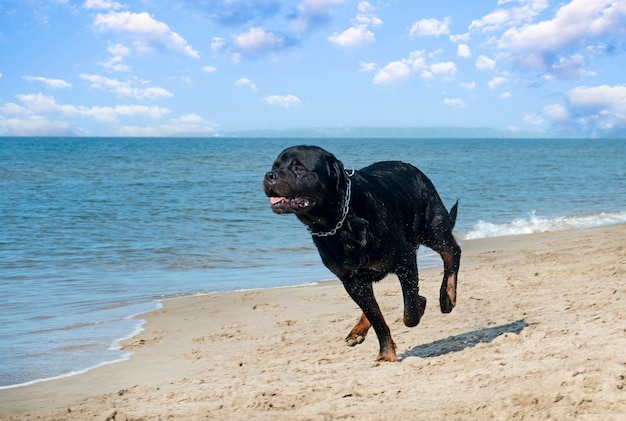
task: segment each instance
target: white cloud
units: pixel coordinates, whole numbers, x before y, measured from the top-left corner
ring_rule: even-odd
[[[529,22],[549,6],[548,0],[524,0],[519,2],[521,6],[508,9],[497,9],[493,12],[479,19],[472,21],[469,27],[470,31],[490,32],[508,27],[517,26]],[[511,0],[506,2],[498,2],[499,5],[513,2]]]
[[[108,46],[107,51],[111,54],[111,58],[106,62],[99,62],[98,64],[106,69],[110,71],[119,72],[129,72],[132,68],[128,65],[123,63],[125,58],[130,55],[130,49],[126,46],[122,44],[114,44]]]
[[[241,78],[235,82],[236,87],[237,86],[244,87],[248,88],[251,92],[257,92],[258,90],[255,84],[254,84],[247,78]]]
[[[467,90],[471,90],[475,89],[476,85],[476,83],[474,82],[461,82],[463,83],[459,83],[459,86]]]
[[[562,57],[554,61],[550,70],[551,74],[561,79],[567,79],[578,78],[584,76],[594,76],[596,73],[585,68],[585,60],[583,56],[579,54],[574,54],[568,57]]]
[[[138,105],[96,106],[89,107],[64,104],[58,104],[54,97],[39,93],[35,94],[28,94],[18,95],[17,98],[22,104],[8,103],[1,107],[0,111],[6,114],[27,116],[14,121],[34,121],[40,123],[47,121],[53,121],[48,119],[47,115],[59,115],[70,118],[75,117],[90,118],[99,121],[109,123],[117,123],[120,117],[141,117],[153,119],[159,119],[170,113],[169,109],[161,107]]]
[[[435,50],[431,52],[428,54],[428,58],[435,58],[440,55],[444,52],[444,50],[440,48],[440,49]]]
[[[356,25],[374,26],[374,27],[382,25],[383,21],[375,15],[375,7],[366,1],[361,1],[358,5],[357,9],[358,11],[357,15],[354,21]]]
[[[468,33],[463,33],[465,34],[460,34],[450,35],[449,38],[451,42],[456,43],[468,43],[470,40],[470,34]]]
[[[565,48],[600,39],[607,35],[625,34],[624,19],[626,15],[626,6],[622,0],[573,0],[558,10],[554,19],[512,28],[505,32],[500,41],[500,47],[518,51],[551,52],[557,53]]]
[[[406,62],[402,61],[394,61],[379,69],[373,79],[373,84],[380,84],[389,83],[397,81],[406,79],[410,76],[411,70],[409,66]]]
[[[494,69],[496,64],[495,60],[492,59],[484,55],[480,55],[475,64],[477,69],[480,70],[485,70]]]
[[[449,35],[449,27],[451,23],[451,17],[447,17],[442,20],[434,19],[436,18],[427,19],[423,19],[414,23],[411,28],[409,32],[410,36],[432,36]]]
[[[542,111],[543,116],[545,116],[548,120],[555,121],[564,121],[570,118],[569,114],[566,108],[560,104],[553,104],[544,107]]]
[[[196,114],[188,114],[186,115],[182,115],[181,117],[175,118],[169,121],[173,122],[185,124],[209,124],[204,118]]]
[[[213,137],[218,135],[213,124],[207,121],[203,118],[195,114],[191,114],[171,119],[166,125],[142,127],[140,126],[124,126],[116,131],[116,135],[132,137],[157,137],[180,136],[209,136]]]
[[[448,80],[455,76],[457,72],[457,68],[455,62],[439,62],[428,65],[424,50],[418,50],[410,53],[409,57],[401,60],[391,62],[379,69],[373,79],[373,84],[391,83],[403,80],[409,78],[412,72],[419,72],[422,78],[427,79],[438,76]],[[427,56],[431,58],[438,55],[438,51]]]
[[[426,60],[424,56],[424,52],[425,51],[421,50],[411,52],[408,58],[403,60],[405,63],[410,64],[412,70],[417,71],[421,70],[427,67]]]
[[[71,136],[77,134],[70,124],[66,122],[51,120],[47,118],[39,116],[29,116],[25,118],[15,118],[5,119],[0,116],[0,134],[8,136]]]
[[[361,62],[360,65],[359,72],[371,72],[375,71],[377,67],[376,63],[370,62]]]
[[[117,10],[123,7],[120,3],[110,0],[86,0],[84,4],[84,8],[91,10],[91,9],[108,10]]]
[[[566,93],[566,98],[571,105],[577,108],[591,110],[617,110],[626,112],[626,85],[617,85],[613,86],[605,85],[590,87],[581,86],[570,90]]]
[[[23,105],[27,113],[32,114],[38,114],[59,113],[65,115],[73,115],[77,113],[76,107],[69,105],[58,105],[53,97],[44,95],[41,92],[36,94],[27,94],[17,95],[16,97]]]
[[[357,9],[360,14],[370,14],[375,12],[375,8],[367,1],[362,1],[358,4]]]
[[[127,81],[122,81],[99,75],[89,74],[79,74],[79,78],[80,78],[90,83],[90,88],[103,89],[113,93],[121,97],[130,97],[141,100],[144,99],[149,99],[153,100],[161,98],[169,98],[173,96],[173,94],[164,88],[158,87],[134,87],[135,82],[131,80]]]
[[[554,130],[594,137],[624,137],[626,133],[626,85],[601,85],[592,87],[582,86],[568,90],[565,94],[565,105],[555,104],[544,107],[543,114],[552,123]]]
[[[456,74],[457,70],[456,64],[452,62],[441,62],[430,65],[429,69],[434,75],[443,76],[453,76]]]
[[[356,47],[375,42],[375,38],[373,32],[369,31],[366,26],[359,26],[357,27],[350,27],[341,33],[332,35],[327,38],[330,41],[343,47]]]
[[[503,99],[507,99],[511,98],[512,95],[511,92],[504,92],[499,95],[499,98]]]
[[[511,11],[504,9],[499,9],[485,16],[480,19],[472,21],[469,27],[470,30],[481,30],[482,32],[486,32],[494,30],[511,21]]]
[[[585,48],[585,51],[589,53],[590,55],[599,56],[606,54],[607,54],[608,50],[609,50],[606,45],[590,45]]]
[[[264,28],[258,27],[253,27],[247,32],[234,36],[234,43],[243,53],[254,54],[262,53],[281,48],[284,44],[284,40],[271,32],[266,31]]]
[[[206,73],[212,73],[217,72],[217,68],[213,66],[207,65],[202,67],[202,71]]]
[[[358,12],[356,18],[352,20],[353,26],[340,33],[335,33],[331,36],[327,37],[328,40],[343,47],[357,47],[375,42],[375,38],[374,34],[369,28],[379,26],[383,23],[374,13],[375,9],[368,1],[361,1],[357,8]]]
[[[109,78],[104,76],[91,74],[83,74],[79,74],[79,78],[90,82],[90,87],[95,88],[107,88],[111,90],[121,87],[129,82],[122,82],[116,79]]]
[[[170,29],[168,25],[163,22],[156,20],[146,12],[139,13],[127,12],[113,12],[102,14],[97,14],[94,20],[93,27],[100,32],[114,32],[130,36],[134,41],[135,47],[140,51],[152,50],[154,46],[161,46],[181,52],[191,57],[198,58],[200,54],[189,45],[183,37]]]
[[[424,79],[430,79],[435,76],[434,75],[430,70],[424,69],[420,74],[420,76]]]
[[[291,94],[282,96],[278,95],[268,95],[262,100],[266,103],[270,105],[278,106],[286,108],[291,108],[296,107],[301,105],[301,102],[299,98]]]
[[[468,45],[464,44],[459,44],[457,48],[457,56],[461,57],[462,58],[470,58],[471,56],[471,51]]]
[[[442,101],[444,104],[454,108],[461,108],[465,107],[465,102],[460,98],[447,98]]]
[[[531,113],[533,114],[526,115],[523,119],[525,123],[530,124],[536,126],[538,126],[544,123],[544,120],[542,116],[536,113]]]
[[[123,86],[116,89],[115,92],[118,95],[124,97],[129,97],[141,100],[142,99],[149,99],[154,100],[160,98],[169,98],[173,96],[173,94],[167,90],[163,88],[156,86],[155,87],[139,88],[128,86]]]
[[[488,82],[488,86],[490,89],[494,89],[499,86],[507,82],[507,79],[503,77],[494,77]]]
[[[26,75],[22,78],[29,82],[40,82],[46,85],[47,87],[55,89],[66,88],[71,88],[72,86],[71,84],[61,79],[54,79],[50,78],[33,76]]]
[[[6,102],[8,103],[4,103],[4,105],[0,106],[0,112],[1,112],[6,115],[24,115],[29,113],[27,109],[24,107],[19,105],[12,102]]]
[[[138,105],[119,105],[113,107],[105,106],[83,107],[78,107],[77,110],[80,115],[84,117],[90,117],[96,120],[103,122],[117,123],[119,121],[119,117],[142,117],[156,120],[162,118],[171,112],[168,108]]]
[[[111,55],[122,58],[126,57],[130,55],[130,49],[126,46],[122,44],[114,44],[108,46],[107,50]]]
[[[220,37],[213,37],[210,45],[212,50],[217,51],[222,51],[226,45],[226,43],[224,39]]]
[[[57,103],[54,97],[39,93],[19,95],[15,98],[22,104],[8,103],[0,107],[0,111],[6,115],[14,115],[19,117],[5,120],[4,132],[8,133],[24,135],[28,133],[41,134],[37,131],[49,127],[48,135],[58,135],[60,130],[64,134],[81,134],[68,123],[57,121],[49,117],[56,116],[61,116],[65,118],[89,118],[103,123],[112,124],[118,123],[120,117],[125,117],[159,119],[170,113],[169,109],[161,107],[150,107],[142,105],[95,106],[90,107]],[[28,131],[26,127],[29,123],[33,125],[32,132]]]

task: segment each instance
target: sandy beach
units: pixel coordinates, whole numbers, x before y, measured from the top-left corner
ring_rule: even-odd
[[[421,269],[421,294],[428,298],[426,313],[419,326],[407,329],[402,323],[402,297],[398,280],[391,276],[376,286],[376,293],[398,348],[399,363],[375,363],[378,344],[373,330],[363,344],[350,349],[343,340],[361,313],[336,280],[313,286],[215,294],[166,300],[161,310],[148,314],[144,332],[123,344],[135,353],[128,361],[107,365],[81,375],[0,391],[0,418],[7,420],[198,420],[212,419],[261,420],[402,419],[425,420],[545,419],[622,420],[626,418],[626,224],[599,228],[464,241],[458,305],[450,315],[441,314],[437,305],[441,268]]]

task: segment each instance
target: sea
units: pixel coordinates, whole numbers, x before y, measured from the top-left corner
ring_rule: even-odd
[[[315,144],[332,152],[349,168],[358,169],[380,160],[400,160],[414,164],[431,178],[448,208],[460,200],[455,234],[461,243],[477,238],[583,228],[626,223],[626,141],[615,139],[425,139],[277,138],[0,138],[0,390],[72,375],[130,358],[131,353],[120,348],[120,341],[140,332],[144,323],[140,315],[159,308],[164,299],[190,295],[305,285],[335,278],[322,264],[306,228],[292,215],[275,215],[262,190],[262,179],[281,149],[298,144]],[[418,255],[421,267],[442,264],[432,251],[421,248]]]

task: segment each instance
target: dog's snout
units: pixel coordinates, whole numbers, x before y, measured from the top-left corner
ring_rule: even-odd
[[[278,179],[278,173],[275,171],[271,171],[266,173],[265,178],[266,181],[272,184]]]

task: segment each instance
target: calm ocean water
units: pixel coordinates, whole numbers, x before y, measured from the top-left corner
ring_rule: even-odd
[[[460,198],[456,235],[460,239],[586,227],[626,222],[626,140],[568,140],[276,139],[240,139],[0,138],[0,388],[79,372],[128,357],[117,345],[119,340],[139,332],[142,322],[131,317],[159,307],[159,298],[187,294],[298,285],[334,278],[322,265],[305,228],[292,216],[273,215],[261,188],[261,179],[281,149],[296,144],[315,144],[329,149],[349,167],[359,168],[379,160],[402,160],[415,164],[432,179],[448,208]],[[420,250],[421,265],[441,264],[426,250]]]

